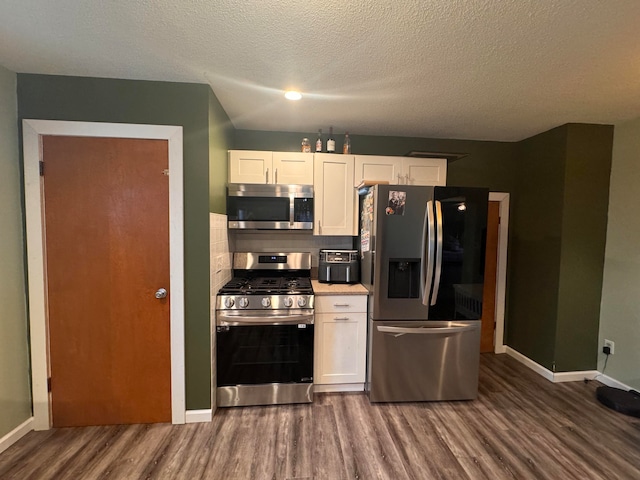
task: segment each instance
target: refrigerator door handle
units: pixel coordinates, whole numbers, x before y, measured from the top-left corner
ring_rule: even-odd
[[[435,203],[436,209],[437,231],[436,259],[434,285],[432,298],[430,303],[432,306],[436,304],[440,283],[442,267],[443,245],[443,223],[442,206],[440,201],[436,201]]]
[[[423,305],[429,305],[429,294],[432,286],[433,270],[433,259],[435,246],[434,231],[434,225],[433,203],[431,200],[427,202],[424,222],[422,244],[421,275],[420,279],[421,287],[421,296]]]
[[[455,324],[445,327],[407,327],[381,326],[377,326],[377,331],[389,334],[395,337],[398,337],[407,334],[436,335],[445,336],[450,336],[460,334],[466,331],[474,330],[478,327],[475,325]]]

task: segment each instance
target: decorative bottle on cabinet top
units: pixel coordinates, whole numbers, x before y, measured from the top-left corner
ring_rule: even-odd
[[[327,153],[335,153],[335,140],[333,136],[333,128],[331,125],[330,129],[329,136],[327,140]]]
[[[346,131],[343,146],[343,154],[351,154],[351,143],[349,135],[348,131],[347,133]]]
[[[301,146],[302,148],[302,152],[306,153],[310,153],[311,152],[311,148],[309,140],[307,137],[303,138]]]
[[[315,147],[315,152],[322,152],[322,129],[319,129]]]

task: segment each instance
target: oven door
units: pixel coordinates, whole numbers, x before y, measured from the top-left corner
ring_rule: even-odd
[[[255,317],[250,317],[245,325],[237,318],[233,325],[218,325],[216,338],[217,356],[217,404],[222,407],[227,406],[254,405],[312,402],[314,323],[291,323],[281,322],[275,325],[257,322]]]

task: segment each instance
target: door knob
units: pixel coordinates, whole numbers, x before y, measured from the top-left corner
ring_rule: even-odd
[[[159,288],[155,293],[155,298],[158,299],[166,298],[167,294],[167,290],[164,288]]]

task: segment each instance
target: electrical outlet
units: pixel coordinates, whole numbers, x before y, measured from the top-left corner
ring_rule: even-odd
[[[604,345],[605,347],[609,347],[610,351],[610,354],[613,355],[614,353],[615,344],[613,341],[606,339],[604,341]]]

